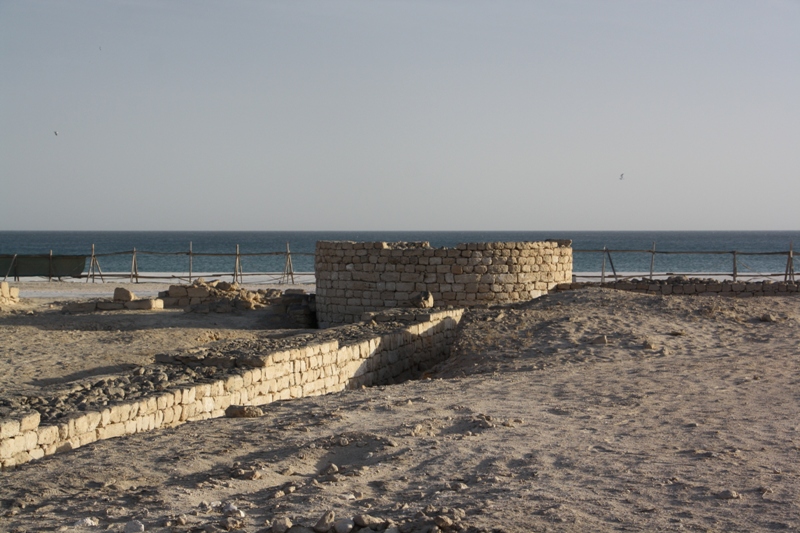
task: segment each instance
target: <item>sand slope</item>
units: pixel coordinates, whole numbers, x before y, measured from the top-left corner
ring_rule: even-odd
[[[788,531],[800,526],[798,463],[800,447],[800,298],[740,299],[709,297],[656,297],[597,289],[555,294],[525,304],[470,312],[453,356],[426,380],[273,404],[258,419],[218,419],[95,444],[0,473],[0,531],[93,530],[122,531],[126,523],[137,518],[151,531],[269,530],[268,522],[281,517],[310,528],[329,509],[339,518],[367,513],[393,522],[401,531],[430,531],[434,524],[442,531]],[[2,316],[4,374],[21,371],[13,362],[29,351],[59,361],[69,358],[63,335],[78,321],[64,320],[65,331],[49,326],[47,314]],[[159,333],[161,344],[199,342],[203,331],[235,332],[235,324],[204,323]],[[15,339],[10,357],[5,340],[11,328],[31,328],[31,347]],[[72,525],[87,516],[98,519],[96,528],[76,528]],[[230,502],[246,515],[226,517],[221,509]],[[118,349],[117,332],[94,339]],[[142,343],[159,328],[136,330]],[[260,335],[259,330],[245,329],[241,335]]]

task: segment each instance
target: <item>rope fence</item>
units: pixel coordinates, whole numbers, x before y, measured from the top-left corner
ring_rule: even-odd
[[[295,272],[291,256],[307,256],[314,257],[315,253],[291,252],[289,243],[287,241],[285,251],[255,252],[242,253],[237,243],[235,253],[213,252],[194,252],[190,241],[188,251],[168,252],[136,250],[97,253],[92,243],[88,272],[68,275],[74,278],[85,278],[86,282],[96,282],[98,277],[102,283],[107,279],[127,279],[131,282],[138,283],[144,280],[186,280],[190,283],[197,278],[194,268],[194,259],[201,257],[229,257],[234,259],[232,271],[203,273],[204,276],[217,277],[231,276],[234,282],[244,283],[244,277],[263,277],[266,283],[292,284],[296,282],[295,276],[306,275],[313,275],[313,273]],[[188,258],[188,275],[170,274],[148,274],[139,272],[139,260],[140,256],[183,256]],[[244,272],[242,258],[271,257],[283,257],[283,270],[279,272]],[[104,257],[131,256],[130,273],[103,273],[99,260]],[[4,279],[13,274],[14,279],[18,281],[20,276],[31,275],[40,275],[40,273],[33,274],[19,273],[19,264],[21,256],[14,254],[6,271]],[[43,254],[40,258],[48,260],[46,272],[49,282],[55,277],[61,277],[52,267],[54,256],[51,251],[49,256]]]
[[[612,250],[605,247],[601,249],[573,249],[573,254],[580,253],[597,253],[602,254],[602,258],[600,275],[581,275],[582,278],[599,278],[604,283],[607,277],[606,262],[611,269],[611,275],[615,280],[628,279],[640,276],[622,276],[618,274],[613,262],[611,253],[621,253],[650,254],[650,262],[649,277],[652,281],[655,274],[656,255],[726,255],[731,256],[732,264],[732,270],[725,272],[670,272],[665,275],[696,275],[732,277],[734,282],[739,278],[764,278],[783,277],[784,282],[795,281],[794,256],[792,243],[788,251],[762,252],[718,251],[657,251],[655,241],[651,249],[629,250]],[[741,256],[783,256],[787,257],[784,272],[780,273],[763,273],[757,272],[742,260]],[[740,272],[740,266],[745,268],[748,272],[744,273]]]
[[[295,272],[292,257],[297,256],[315,257],[313,252],[291,252],[288,241],[285,251],[256,252],[242,253],[237,243],[235,253],[213,252],[194,252],[190,241],[188,251],[168,252],[136,250],[98,253],[92,244],[88,273],[75,273],[67,276],[94,282],[99,278],[102,283],[107,279],[127,279],[131,282],[138,283],[143,280],[186,280],[190,283],[197,277],[194,271],[194,259],[202,257],[229,257],[234,259],[231,272],[202,273],[205,276],[222,277],[231,276],[233,281],[242,283],[245,277],[267,277],[266,283],[295,284],[295,275],[313,276],[313,272]],[[573,249],[573,254],[601,254],[600,275],[582,274],[578,277],[590,279],[598,278],[604,283],[608,277],[618,280],[641,276],[641,274],[624,276],[618,273],[611,254],[650,254],[649,277],[668,275],[697,275],[731,277],[735,281],[740,278],[768,278],[783,277],[783,281],[795,281],[794,255],[791,243],[788,251],[762,252],[720,251],[657,251],[655,241],[651,249],[610,249],[605,246],[601,249]],[[730,256],[732,270],[720,272],[678,272],[656,273],[656,257],[670,255],[707,255]],[[146,274],[139,271],[139,256],[184,256],[188,258],[187,274]],[[20,274],[15,268],[22,256],[10,255],[10,264],[5,273],[4,281],[13,274],[16,281],[21,276],[47,276],[49,280],[61,276],[53,266],[55,260],[68,257],[73,259],[87,256],[54,256],[51,250],[50,255],[26,256],[48,261],[38,274]],[[780,273],[758,273],[743,260],[743,256],[786,256],[785,270]],[[283,272],[244,272],[242,258],[271,257],[283,257]],[[131,255],[130,273],[102,273],[99,258]]]

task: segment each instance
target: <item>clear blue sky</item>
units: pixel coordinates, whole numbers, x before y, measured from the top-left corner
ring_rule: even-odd
[[[379,1],[246,1],[0,0],[0,230],[369,230],[729,230],[800,229],[800,1],[790,0]]]

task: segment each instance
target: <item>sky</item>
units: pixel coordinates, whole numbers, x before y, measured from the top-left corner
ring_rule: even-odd
[[[0,230],[798,230],[800,219],[800,0],[560,0],[556,1],[316,0],[258,1],[0,0]]]

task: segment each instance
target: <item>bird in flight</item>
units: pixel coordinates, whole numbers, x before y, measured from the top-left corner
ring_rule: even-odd
[[[54,131],[55,136],[58,136],[58,131]]]
[[[619,179],[622,180],[624,179],[624,174],[625,173],[621,174]]]

